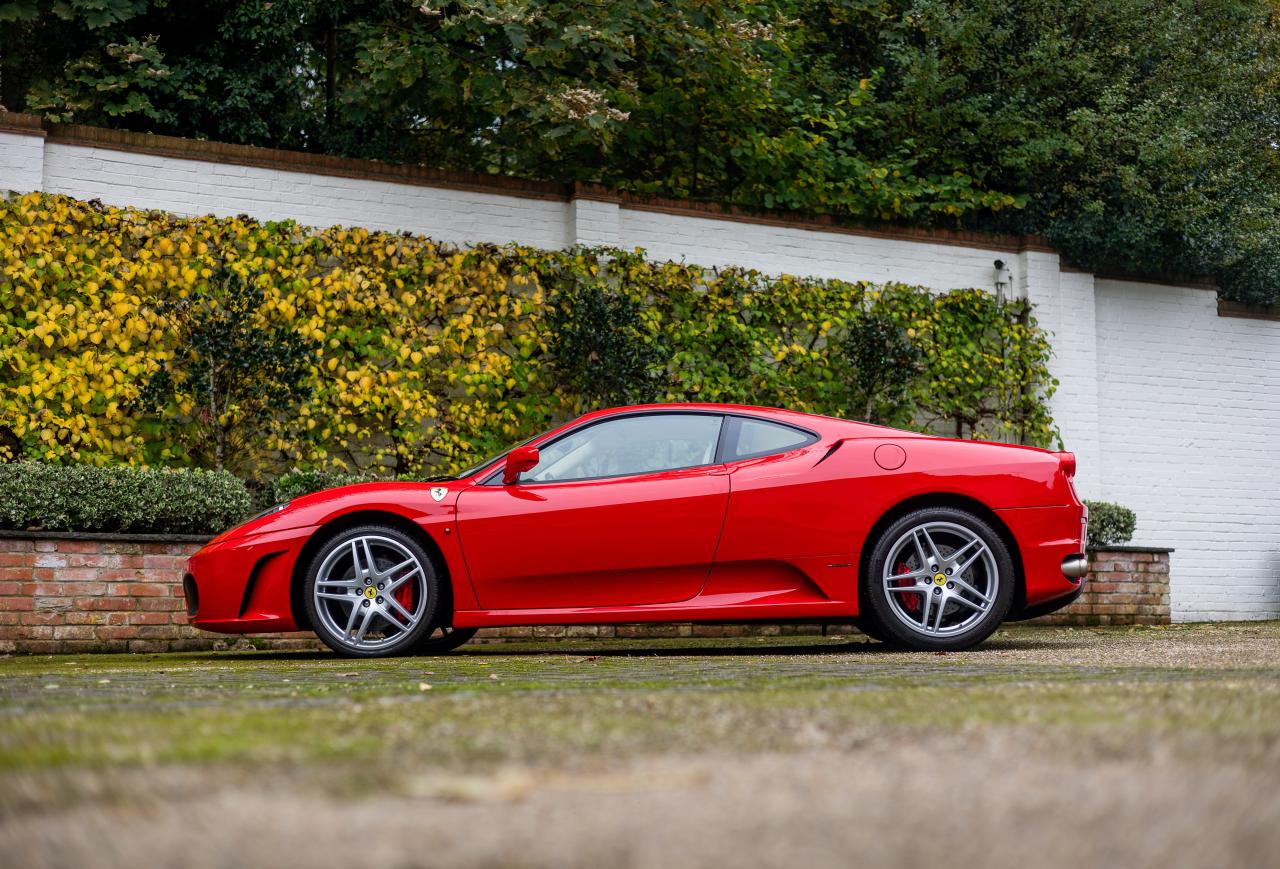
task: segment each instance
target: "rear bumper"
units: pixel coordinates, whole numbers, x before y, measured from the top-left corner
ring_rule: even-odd
[[[1066,505],[1058,507],[1019,508],[996,511],[1014,535],[1022,559],[1024,594],[1015,606],[1011,619],[1023,618],[1022,611],[1029,612],[1043,604],[1066,605],[1080,593],[1088,567],[1084,535],[1085,509],[1083,505]]]
[[[1009,614],[1005,621],[1024,621],[1052,613],[1068,606],[1078,599],[1083,592],[1086,584],[1081,582],[1079,586],[1073,591],[1064,596],[1040,603]]]

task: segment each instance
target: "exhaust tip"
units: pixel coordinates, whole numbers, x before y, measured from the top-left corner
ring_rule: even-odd
[[[1087,555],[1072,555],[1065,558],[1062,563],[1062,573],[1069,578],[1077,580],[1084,577],[1088,573],[1089,567],[1089,561]]]

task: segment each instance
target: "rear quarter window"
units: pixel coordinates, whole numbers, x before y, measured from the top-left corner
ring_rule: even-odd
[[[816,441],[817,437],[811,433],[785,425],[752,418],[736,418],[734,422],[736,431],[731,433],[725,459],[729,461],[740,459],[781,453],[800,448]]]

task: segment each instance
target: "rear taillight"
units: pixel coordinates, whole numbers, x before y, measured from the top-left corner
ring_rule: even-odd
[[[1074,454],[1070,452],[1058,452],[1054,454],[1058,459],[1060,464],[1060,468],[1063,474],[1070,479],[1073,478],[1076,472],[1076,458]]]

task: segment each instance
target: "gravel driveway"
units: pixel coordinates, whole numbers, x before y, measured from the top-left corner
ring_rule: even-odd
[[[592,641],[470,646],[450,657],[356,663],[314,654],[218,653],[180,655],[0,658],[0,866],[216,867],[347,864],[389,866],[694,866],[865,865],[1028,866],[1274,866],[1280,839],[1280,622],[1128,629],[1008,629],[977,651],[955,654],[888,653],[861,638]]]

